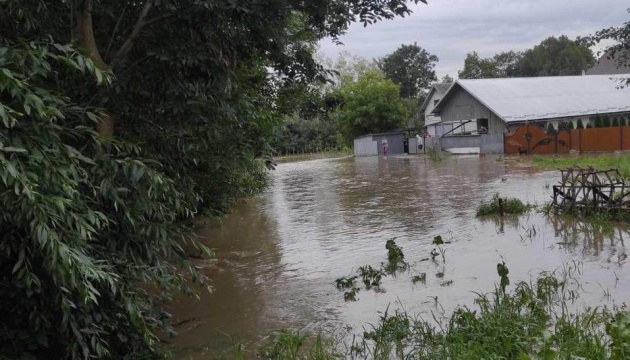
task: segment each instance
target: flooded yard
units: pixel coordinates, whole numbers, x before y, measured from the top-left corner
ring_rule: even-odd
[[[170,306],[180,324],[172,344],[182,349],[181,358],[211,359],[217,350],[230,349],[233,340],[254,347],[272,331],[287,328],[299,329],[303,332],[323,332],[337,336],[351,335],[378,321],[380,311],[397,308],[428,317],[448,316],[457,305],[474,306],[475,292],[491,292],[498,281],[497,262],[506,261],[513,285],[517,280],[528,280],[542,271],[553,271],[567,264],[580,264],[581,306],[611,305],[630,298],[630,273],[624,243],[630,235],[629,228],[607,227],[544,216],[536,211],[517,217],[479,219],[475,217],[476,206],[496,193],[540,205],[550,200],[551,186],[558,182],[558,171],[542,171],[519,161],[494,157],[462,156],[433,161],[423,157],[353,158],[280,164],[266,193],[239,206],[219,224],[211,224],[199,229],[199,233],[215,251],[218,261],[202,263],[216,288],[213,294],[201,293],[200,301],[181,297]],[[352,274],[362,265],[378,266],[386,260],[385,241],[394,237],[411,266],[410,271],[383,278],[382,292],[360,290],[357,302],[344,302],[343,293],[335,288],[335,279]],[[439,234],[445,240],[446,262],[428,260],[433,238]],[[427,273],[426,284],[411,282],[412,275]]]

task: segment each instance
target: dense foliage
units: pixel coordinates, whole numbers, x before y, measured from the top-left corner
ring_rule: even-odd
[[[434,68],[439,59],[415,43],[412,45],[402,45],[392,53],[379,60],[378,65],[387,78],[391,80],[400,87],[400,95],[404,98],[417,98],[422,91],[426,91],[437,78]]]
[[[136,358],[155,355],[158,329],[168,330],[168,316],[159,306],[173,289],[192,291],[190,278],[203,285],[204,279],[191,264],[188,253],[209,252],[190,236],[189,221],[200,211],[224,212],[234,200],[260,190],[265,185],[265,172],[255,155],[267,152],[274,126],[287,112],[277,104],[282,90],[323,80],[326,74],[312,57],[312,42],[328,36],[336,40],[355,19],[366,24],[410,13],[405,1],[374,2],[361,0],[271,1],[191,1],[157,0],[105,2],[93,0],[45,1],[0,0],[0,264],[0,357],[73,358]]]
[[[340,126],[346,139],[351,140],[355,137],[371,133],[379,133],[397,129],[403,127],[408,117],[408,113],[405,105],[399,95],[399,90],[398,86],[378,72],[373,71],[359,77],[357,81],[345,85],[338,91],[344,103],[340,115]]]
[[[612,42],[612,45],[608,46],[605,52],[604,56],[614,61],[617,66],[629,68],[628,72],[630,72],[630,21],[618,27],[613,27],[601,30],[594,35],[586,38],[584,40],[586,44],[591,45],[602,42]],[[623,86],[626,86],[630,85],[630,78],[623,78],[621,81]],[[630,9],[627,10],[630,14]]]
[[[508,51],[499,53],[491,58],[482,58],[475,52],[469,53],[466,58],[464,68],[458,73],[460,78],[465,79],[519,77],[578,75],[584,70],[590,69],[595,64],[595,59],[589,49],[582,40],[572,40],[565,36],[561,36],[557,38],[552,36],[546,39],[534,47],[523,52]]]
[[[500,214],[502,206],[504,214],[522,214],[530,210],[532,206],[528,204],[524,204],[520,199],[514,198],[505,198],[501,199],[498,193],[495,193],[491,199],[487,201],[482,201],[478,207],[477,206],[476,216],[482,216]],[[502,202],[502,205],[499,204]]]

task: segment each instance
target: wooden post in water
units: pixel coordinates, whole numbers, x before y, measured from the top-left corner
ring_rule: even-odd
[[[499,204],[499,212],[501,217],[505,216],[504,215],[503,200],[502,198],[499,198],[498,202]]]

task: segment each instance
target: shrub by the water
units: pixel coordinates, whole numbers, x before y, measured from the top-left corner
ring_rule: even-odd
[[[521,200],[514,198],[503,198],[503,208],[505,214],[521,214],[526,212],[530,210],[532,206],[528,204],[524,204]],[[499,200],[500,197],[498,193],[495,193],[491,200],[482,202],[477,209],[477,216],[491,215],[500,213]]]

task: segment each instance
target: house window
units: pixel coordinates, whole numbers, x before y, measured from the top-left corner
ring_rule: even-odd
[[[440,99],[435,99],[433,103],[434,107],[439,103]]]

